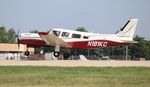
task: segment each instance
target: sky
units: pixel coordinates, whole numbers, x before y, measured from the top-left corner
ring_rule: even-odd
[[[21,32],[28,32],[36,29],[39,31],[48,31],[53,28],[62,28],[69,29],[73,30],[78,28],[79,27],[83,27],[90,32],[100,33],[105,34],[109,34],[114,33],[122,27],[123,27],[126,22],[131,18],[137,18],[139,19],[137,27],[135,34],[145,38],[146,39],[150,40],[150,0],[0,0],[0,26],[3,26],[9,29],[9,28],[13,28],[17,31],[19,28]]]

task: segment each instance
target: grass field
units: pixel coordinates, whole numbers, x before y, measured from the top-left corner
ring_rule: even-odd
[[[150,87],[150,68],[146,67],[118,67],[114,68],[110,67],[47,67],[25,66],[0,66],[0,87]]]

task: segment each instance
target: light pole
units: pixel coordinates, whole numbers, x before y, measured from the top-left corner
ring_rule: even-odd
[[[126,46],[126,60],[128,60],[128,46]]]

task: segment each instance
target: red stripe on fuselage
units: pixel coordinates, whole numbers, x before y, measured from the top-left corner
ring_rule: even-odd
[[[88,41],[82,41],[70,42],[66,43],[72,48],[79,48],[83,49],[92,48],[102,48],[112,46],[123,45],[127,45],[130,43],[124,43],[112,41],[106,40],[92,40]],[[46,44],[47,43],[43,40],[33,39],[21,39],[20,42],[21,44],[25,44],[29,47],[34,47],[45,46]]]
[[[21,44],[25,44],[29,47],[35,47],[42,46],[46,45],[46,42],[42,40],[32,39],[21,39],[20,42]]]
[[[85,49],[90,48],[102,48],[112,46],[122,45],[126,45],[129,43],[124,43],[112,41],[106,40],[94,40],[90,41],[84,41],[72,42],[68,42],[68,43],[71,47],[72,48],[81,48]]]

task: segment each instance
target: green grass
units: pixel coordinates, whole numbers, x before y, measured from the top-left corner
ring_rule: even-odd
[[[146,67],[118,67],[114,68],[110,67],[73,67],[74,68],[70,67],[42,67],[36,66],[38,67],[24,66],[0,66],[0,87],[149,87],[150,85],[150,68]]]

